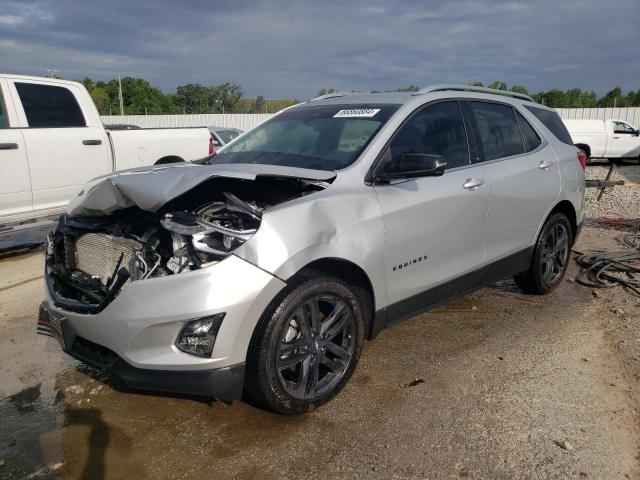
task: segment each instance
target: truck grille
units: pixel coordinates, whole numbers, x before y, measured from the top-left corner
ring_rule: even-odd
[[[75,242],[74,255],[70,259],[69,250],[65,245],[67,256],[67,268],[79,270],[94,277],[98,277],[104,285],[113,275],[122,256],[121,266],[127,268],[134,280],[136,271],[136,260],[140,245],[135,240],[99,233],[88,233],[79,237]]]

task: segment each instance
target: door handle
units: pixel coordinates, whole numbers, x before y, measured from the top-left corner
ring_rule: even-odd
[[[84,140],[82,141],[83,145],[100,145],[102,144],[102,140],[96,139],[92,139],[88,140]]]
[[[7,150],[18,149],[19,147],[17,143],[0,143],[0,150]]]
[[[619,139],[621,137],[619,136],[614,136],[611,138],[615,139]]]
[[[474,190],[485,183],[485,179],[472,178],[468,178],[463,185],[463,188],[470,190]]]
[[[541,169],[547,169],[553,165],[553,162],[549,160],[541,160],[538,167]]]

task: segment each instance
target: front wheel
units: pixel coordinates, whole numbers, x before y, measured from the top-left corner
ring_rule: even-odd
[[[564,276],[568,266],[570,249],[573,242],[571,224],[564,213],[556,213],[547,220],[535,244],[529,270],[514,276],[515,282],[524,292],[534,294],[547,294],[557,287]]]
[[[303,277],[274,300],[266,310],[253,336],[248,357],[247,388],[254,398],[272,410],[285,414],[303,413],[322,405],[335,396],[344,386],[356,367],[364,342],[364,313],[362,305],[354,289],[341,279],[320,274]]]

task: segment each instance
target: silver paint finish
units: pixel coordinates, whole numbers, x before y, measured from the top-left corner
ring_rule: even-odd
[[[575,207],[578,225],[583,221],[584,174],[577,161],[576,148],[559,142],[523,105],[522,100],[470,92],[436,92],[415,96],[403,93],[371,95],[359,94],[316,100],[293,108],[361,103],[402,103],[354,164],[335,173],[264,165],[215,165],[204,171],[201,166],[165,167],[95,181],[89,190],[72,204],[72,213],[100,212],[105,213],[134,204],[151,211],[212,176],[220,175],[251,180],[258,174],[277,174],[323,180],[335,179],[326,189],[276,206],[264,212],[259,231],[229,257],[212,267],[177,275],[134,282],[127,286],[110,306],[98,315],[80,315],[63,312],[80,335],[112,349],[132,364],[144,368],[188,370],[226,366],[245,361],[250,338],[262,312],[290,277],[315,260],[337,259],[351,263],[364,271],[372,286],[377,310],[533,245],[550,210],[565,199]],[[439,177],[426,177],[373,186],[364,183],[368,171],[400,125],[412,112],[427,103],[444,98],[485,99],[512,105],[531,123],[544,140],[536,152],[454,169]],[[211,359],[196,358],[178,351],[172,346],[181,325],[189,319],[221,311],[227,312]]]
[[[91,315],[68,312],[54,306],[50,297],[47,303],[52,310],[68,320],[74,332],[81,337],[111,349],[131,365],[140,368],[166,370],[194,370],[209,369],[234,365],[245,361],[247,347],[253,330],[263,311],[274,296],[285,286],[285,282],[233,255],[210,267],[182,274],[136,281],[132,282],[100,313]],[[227,313],[219,330],[211,358],[201,358],[179,351],[174,345],[178,332],[187,321],[221,312]]]

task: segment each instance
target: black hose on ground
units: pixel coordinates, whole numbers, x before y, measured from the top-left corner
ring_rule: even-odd
[[[619,286],[640,297],[640,234],[627,234],[615,238],[625,249],[611,252],[597,251],[584,253],[576,252],[581,255],[575,259],[581,269],[576,278],[577,283],[594,288],[608,288]]]

